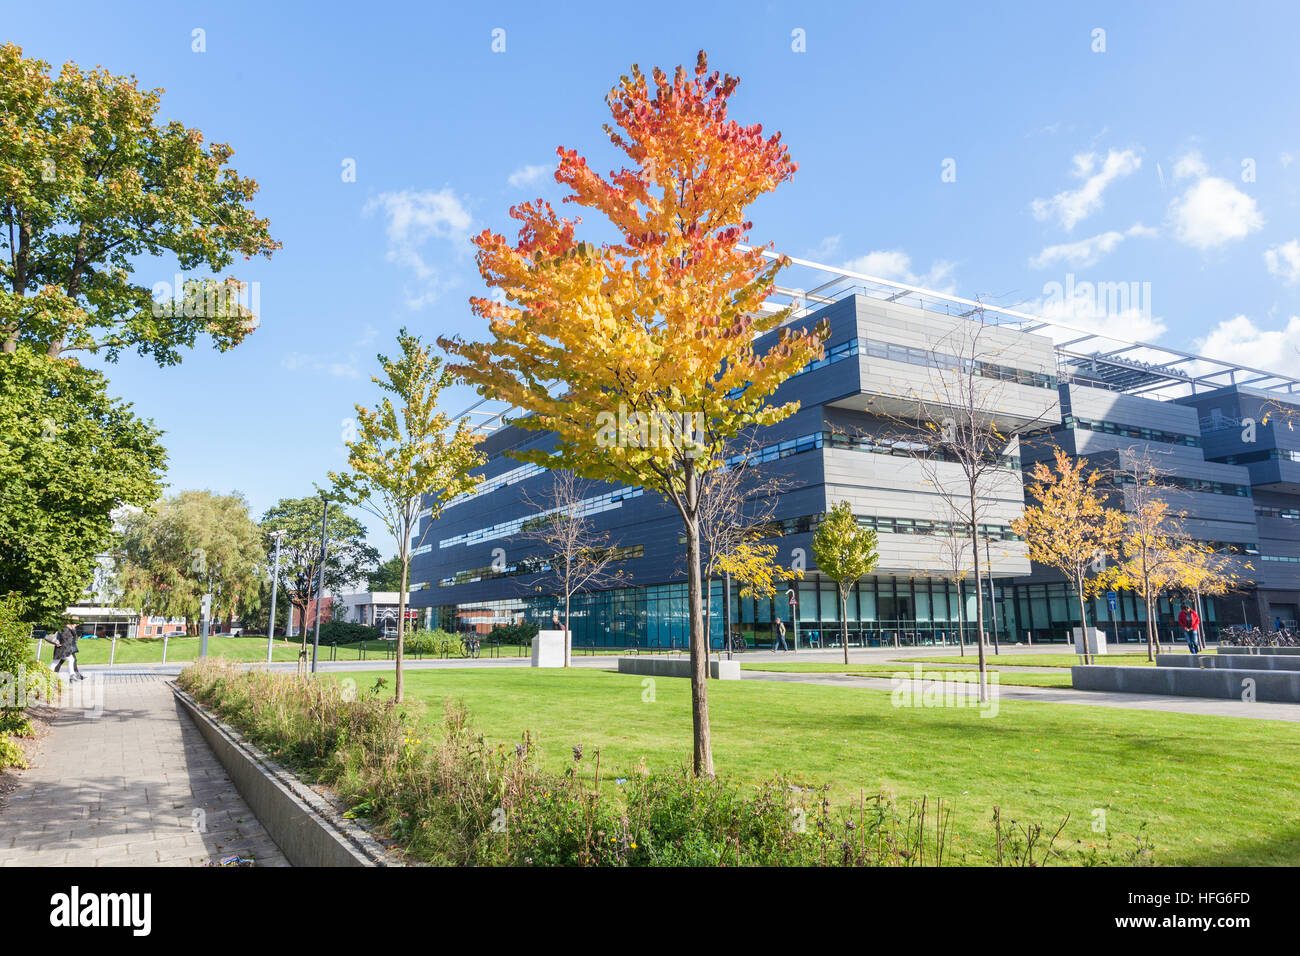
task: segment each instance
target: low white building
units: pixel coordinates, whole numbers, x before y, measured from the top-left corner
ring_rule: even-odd
[[[399,592],[359,592],[334,595],[333,610],[333,620],[367,625],[383,630],[396,627],[399,613]],[[408,593],[407,626],[417,626],[424,615],[423,609],[410,609]]]

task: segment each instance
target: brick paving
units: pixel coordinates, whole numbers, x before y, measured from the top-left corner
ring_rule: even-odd
[[[175,703],[170,687],[159,675],[139,674],[88,675],[87,680],[71,686],[78,698],[65,696],[31,769],[20,773],[18,788],[0,799],[0,866],[201,866],[234,855],[255,860],[258,866],[288,866],[287,861],[249,809],[187,714]]]

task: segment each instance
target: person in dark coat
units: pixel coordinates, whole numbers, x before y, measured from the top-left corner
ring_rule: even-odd
[[[78,652],[78,633],[75,627],[68,625],[58,633],[58,642],[53,653],[53,660],[52,669],[55,673],[59,672],[65,661],[71,661],[70,668],[70,678],[74,680],[81,680],[85,679],[79,668],[76,657]]]

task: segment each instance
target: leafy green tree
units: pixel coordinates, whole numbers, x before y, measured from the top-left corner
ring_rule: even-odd
[[[212,594],[212,619],[235,618],[243,601],[256,593],[260,568],[264,558],[260,531],[250,516],[246,500],[240,494],[216,495],[208,491],[184,491],[157,503],[151,512],[129,515],[123,522],[122,544],[117,554],[116,582],[124,603],[146,614],[186,618],[191,634],[196,630],[204,594]]]
[[[385,395],[374,410],[357,405],[358,437],[348,443],[350,472],[329,475],[338,496],[378,516],[398,543],[401,566],[395,682],[395,701],[403,702],[403,637],[412,545],[418,547],[439,516],[446,501],[477,486],[479,479],[468,474],[485,460],[476,449],[478,438],[463,419],[452,430],[449,416],[438,408],[439,393],[456,379],[422,343],[403,329],[397,337],[401,355],[395,360],[379,355],[383,375],[371,377]],[[428,518],[417,537],[422,511]]]
[[[265,567],[273,567],[274,541],[269,532],[283,530],[285,534],[281,546],[278,601],[287,601],[300,615],[300,620],[305,622],[308,605],[317,595],[321,553],[321,498],[313,497],[282,499],[265,513],[259,526],[263,533]],[[374,568],[379,558],[378,551],[366,543],[366,528],[337,502],[328,506],[328,556],[325,564],[324,583],[326,591],[337,592],[354,586]],[[305,653],[307,635],[304,627],[302,646]]]
[[[159,440],[162,432],[133,413],[130,405],[108,397],[103,375],[68,360],[53,360],[25,349],[0,354],[0,594],[13,591],[24,596],[31,620],[51,623],[78,598],[92,578],[97,554],[110,550],[115,540],[113,512],[122,506],[146,507],[159,496],[166,457]]]
[[[396,592],[401,588],[402,576],[402,564],[400,555],[395,555],[380,564],[376,571],[368,576],[368,589],[373,592]]]
[[[22,342],[55,358],[74,349],[114,359],[123,349],[133,349],[163,365],[173,364],[205,332],[221,351],[238,344],[256,326],[256,315],[238,298],[244,284],[235,278],[191,277],[164,302],[160,286],[135,283],[131,277],[140,263],[170,253],[185,273],[205,267],[215,273],[227,268],[236,256],[268,256],[279,247],[250,205],[258,185],[227,165],[233,151],[228,144],[205,145],[200,130],[157,120],[161,90],[141,90],[133,77],[116,76],[103,69],[83,70],[70,61],[54,76],[47,62],[24,57],[18,45],[0,44],[0,319],[0,350],[12,354]]]
[[[842,644],[845,664],[849,664],[848,647],[847,598],[850,591],[860,578],[874,570],[878,562],[878,538],[874,530],[860,526],[847,501],[840,501],[822,516],[812,542],[812,551],[819,570],[836,582],[840,600]]]

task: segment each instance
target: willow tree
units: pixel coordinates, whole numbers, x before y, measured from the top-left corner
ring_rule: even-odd
[[[1100,471],[1086,469],[1087,459],[1072,459],[1059,447],[1054,452],[1054,470],[1039,460],[1029,472],[1028,494],[1039,503],[1025,508],[1023,515],[1012,522],[1012,529],[1026,540],[1030,560],[1064,573],[1075,589],[1079,605],[1083,654],[1087,654],[1087,627],[1086,598],[1103,588],[1107,581],[1097,573],[1104,570],[1108,561],[1116,556],[1124,526],[1124,513],[1107,505],[1107,498],[1097,487],[1103,476]]]
[[[336,497],[359,506],[378,517],[396,540],[401,567],[395,675],[395,699],[400,704],[404,695],[404,643],[410,560],[413,548],[419,547],[448,500],[475,487],[479,479],[467,474],[485,460],[475,447],[478,439],[464,419],[452,427],[449,416],[437,407],[441,391],[456,381],[439,356],[431,354],[417,337],[402,329],[397,340],[402,354],[396,359],[378,356],[383,375],[371,377],[385,395],[374,409],[355,405],[358,421],[356,440],[347,442],[349,472],[329,475]],[[428,520],[421,526],[422,511]]]
[[[556,434],[555,455],[539,450],[511,453],[518,460],[571,470],[586,478],[639,485],[664,497],[681,516],[686,544],[695,773],[712,776],[699,534],[701,477],[724,464],[726,443],[746,429],[778,422],[797,410],[796,402],[770,407],[768,400],[782,382],[820,356],[826,330],[780,328],[789,311],[763,309],[785,260],[764,258],[765,248],[748,246],[747,206],[791,177],[797,168],[780,137],[728,119],[727,106],[738,79],[709,72],[701,51],[693,74],[680,66],[671,77],[656,68],[651,79],[635,66],[606,96],[613,120],[604,130],[630,164],[602,177],[574,150],[561,147],[555,180],[570,191],[565,200],[602,214],[618,238],[599,244],[578,239],[580,220],[561,217],[542,199],[509,210],[521,226],[515,243],[487,229],[475,238],[478,267],[493,296],[471,298],[472,311],[489,322],[491,339],[484,343],[442,341],[461,361],[452,368],[488,396],[520,408],[519,427]],[[772,332],[767,348],[756,350],[754,338]]]

